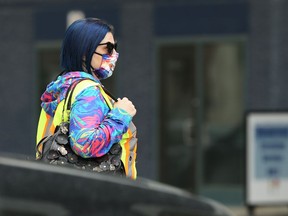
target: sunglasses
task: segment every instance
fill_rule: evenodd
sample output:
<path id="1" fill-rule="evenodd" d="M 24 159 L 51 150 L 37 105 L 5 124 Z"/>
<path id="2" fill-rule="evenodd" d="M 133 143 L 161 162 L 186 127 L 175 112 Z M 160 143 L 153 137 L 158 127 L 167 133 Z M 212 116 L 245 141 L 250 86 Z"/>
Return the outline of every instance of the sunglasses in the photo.
<path id="1" fill-rule="evenodd" d="M 105 42 L 107 43 L 100 43 L 99 46 L 102 45 L 106 45 L 107 51 L 109 55 L 112 55 L 114 48 L 117 52 L 117 42 L 114 43 L 114 44 L 110 42 Z M 95 53 L 102 56 L 104 54 L 102 54 L 95 52 L 93 53 Z"/>

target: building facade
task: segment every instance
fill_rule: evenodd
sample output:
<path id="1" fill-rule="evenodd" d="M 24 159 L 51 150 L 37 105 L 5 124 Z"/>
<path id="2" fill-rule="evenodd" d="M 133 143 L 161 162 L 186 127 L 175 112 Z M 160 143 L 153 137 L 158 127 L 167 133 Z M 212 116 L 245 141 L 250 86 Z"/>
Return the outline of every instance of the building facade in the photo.
<path id="1" fill-rule="evenodd" d="M 288 102 L 286 82 L 288 33 L 285 24 L 288 17 L 285 12 L 288 7 L 286 0 L 204 0 L 181 0 L 177 1 L 161 0 L 157 1 L 149 0 L 125 0 L 119 1 L 71 0 L 52 1 L 44 0 L 1 0 L 0 5 L 0 13 L 1 99 L 1 152 L 10 152 L 33 156 L 34 152 L 35 135 L 40 107 L 40 96 L 46 86 L 60 72 L 59 61 L 61 42 L 70 17 L 74 14 L 81 16 L 102 18 L 115 26 L 120 55 L 116 70 L 112 78 L 103 83 L 118 97 L 126 96 L 134 102 L 138 112 L 134 120 L 138 130 L 138 168 L 139 176 L 153 179 L 192 191 L 194 193 L 213 198 L 228 204 L 239 204 L 244 202 L 245 169 L 245 111 L 263 109 L 282 110 L 288 108 Z"/>

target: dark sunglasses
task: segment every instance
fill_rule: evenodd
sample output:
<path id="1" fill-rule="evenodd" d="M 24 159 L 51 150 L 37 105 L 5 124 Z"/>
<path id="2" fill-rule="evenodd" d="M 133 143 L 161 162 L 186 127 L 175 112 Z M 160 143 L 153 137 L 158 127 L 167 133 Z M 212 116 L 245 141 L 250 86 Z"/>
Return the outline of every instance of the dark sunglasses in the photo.
<path id="1" fill-rule="evenodd" d="M 112 55 L 114 48 L 117 52 L 117 42 L 114 43 L 114 44 L 110 42 L 105 42 L 107 43 L 101 43 L 97 46 L 104 45 L 106 45 L 107 50 L 109 55 Z M 93 53 L 95 53 L 102 56 L 104 54 L 102 54 L 95 52 Z"/>

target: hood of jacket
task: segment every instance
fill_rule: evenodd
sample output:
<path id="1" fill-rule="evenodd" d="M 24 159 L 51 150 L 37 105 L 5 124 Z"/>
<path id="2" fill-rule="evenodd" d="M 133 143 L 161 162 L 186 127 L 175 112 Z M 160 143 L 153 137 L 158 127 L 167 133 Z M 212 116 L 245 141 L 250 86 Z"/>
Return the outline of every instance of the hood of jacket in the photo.
<path id="1" fill-rule="evenodd" d="M 72 71 L 74 72 L 68 72 L 61 76 L 58 76 L 57 80 L 53 81 L 49 84 L 48 85 L 44 93 L 42 94 L 41 99 L 41 106 L 45 111 L 45 112 L 51 116 L 54 116 L 56 110 L 59 103 L 65 98 L 67 90 L 72 83 L 80 79 L 87 78 L 94 80 L 100 83 L 100 81 L 95 79 L 92 75 L 85 72 L 78 72 Z"/>

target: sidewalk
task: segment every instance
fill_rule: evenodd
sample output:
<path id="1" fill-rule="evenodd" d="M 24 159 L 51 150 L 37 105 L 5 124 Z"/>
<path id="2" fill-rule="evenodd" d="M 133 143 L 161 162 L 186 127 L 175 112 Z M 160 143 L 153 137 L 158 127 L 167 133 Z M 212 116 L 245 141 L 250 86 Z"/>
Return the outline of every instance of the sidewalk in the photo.
<path id="1" fill-rule="evenodd" d="M 288 216 L 288 204 L 287 206 L 283 206 L 267 207 L 259 207 L 255 208 L 253 216 Z M 235 214 L 235 216 L 248 216 L 248 212 L 246 207 L 242 206 L 243 207 L 238 207 L 228 206 L 228 208 L 232 210 Z"/>

